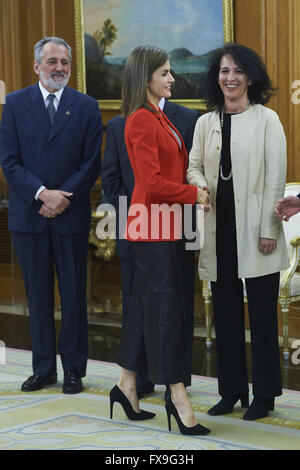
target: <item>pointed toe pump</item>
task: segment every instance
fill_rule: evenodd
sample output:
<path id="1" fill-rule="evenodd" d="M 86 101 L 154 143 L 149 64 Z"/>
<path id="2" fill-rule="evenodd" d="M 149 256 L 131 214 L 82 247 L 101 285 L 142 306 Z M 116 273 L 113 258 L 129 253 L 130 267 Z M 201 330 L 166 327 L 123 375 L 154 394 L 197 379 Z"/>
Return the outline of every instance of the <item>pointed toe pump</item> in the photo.
<path id="1" fill-rule="evenodd" d="M 110 391 L 110 419 L 114 418 L 113 417 L 113 406 L 115 402 L 119 403 L 122 407 L 128 419 L 134 421 L 151 419 L 155 417 L 154 413 L 142 410 L 140 412 L 136 412 L 133 408 L 127 397 L 124 394 L 117 385 Z"/>
<path id="2" fill-rule="evenodd" d="M 171 414 L 175 418 L 181 434 L 186 435 L 196 435 L 194 436 L 205 435 L 211 432 L 209 429 L 199 424 L 196 425 L 192 427 L 188 427 L 184 425 L 179 415 L 175 406 L 172 401 L 170 396 L 168 396 L 166 400 L 165 408 L 167 413 L 168 425 L 169 431 L 171 431 Z"/>

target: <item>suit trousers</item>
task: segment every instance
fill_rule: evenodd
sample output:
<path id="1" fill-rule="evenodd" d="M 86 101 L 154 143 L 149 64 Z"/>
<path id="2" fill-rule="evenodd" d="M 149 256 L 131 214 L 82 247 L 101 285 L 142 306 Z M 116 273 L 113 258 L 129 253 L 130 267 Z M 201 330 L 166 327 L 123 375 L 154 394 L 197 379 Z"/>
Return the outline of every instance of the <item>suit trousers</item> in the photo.
<path id="1" fill-rule="evenodd" d="M 74 371 L 81 377 L 85 376 L 88 353 L 88 332 L 86 298 L 86 278 L 88 234 L 61 234 L 55 231 L 50 220 L 45 230 L 40 233 L 33 233 L 11 232 L 17 257 L 23 272 L 25 287 L 29 306 L 33 361 L 33 373 L 43 377 L 56 373 L 56 334 L 54 316 L 54 270 L 56 270 L 61 301 L 61 328 L 58 341 L 58 347 L 64 371 Z"/>
<path id="2" fill-rule="evenodd" d="M 182 273 L 182 268 L 180 261 L 179 242 L 131 242 L 134 257 L 135 269 L 135 276 L 132 290 L 131 307 L 123 329 L 123 334 L 118 362 L 121 367 L 132 371 L 147 370 L 149 380 L 154 384 L 190 383 L 191 363 L 191 351 L 192 345 L 186 346 L 191 334 L 187 332 L 189 323 L 187 311 L 185 307 Z"/>

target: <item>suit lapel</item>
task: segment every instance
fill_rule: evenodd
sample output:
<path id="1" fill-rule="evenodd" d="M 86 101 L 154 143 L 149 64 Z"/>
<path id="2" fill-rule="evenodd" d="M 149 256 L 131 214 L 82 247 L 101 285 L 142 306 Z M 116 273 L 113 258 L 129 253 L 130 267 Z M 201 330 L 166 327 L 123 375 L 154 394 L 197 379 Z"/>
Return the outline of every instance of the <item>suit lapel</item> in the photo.
<path id="1" fill-rule="evenodd" d="M 39 87 L 38 82 L 36 84 L 29 88 L 29 93 L 28 97 L 30 104 L 30 108 L 29 106 L 30 111 L 34 118 L 40 126 L 44 129 L 47 134 L 50 132 L 51 126 L 48 115 L 43 98 L 42 94 Z"/>
<path id="2" fill-rule="evenodd" d="M 28 99 L 31 104 L 30 111 L 37 122 L 45 131 L 49 136 L 49 141 L 53 138 L 70 119 L 72 115 L 74 99 L 74 94 L 71 88 L 66 87 L 63 92 L 60 100 L 58 108 L 55 115 L 53 126 L 51 127 L 48 114 L 45 105 L 41 91 L 37 82 L 36 84 L 29 88 L 29 94 Z"/>
<path id="3" fill-rule="evenodd" d="M 169 100 L 165 100 L 165 103 L 163 108 L 163 112 L 168 118 L 172 123 L 176 121 L 174 121 L 174 117 L 176 114 L 176 108 L 175 106 L 173 107 L 171 102 L 167 101 Z"/>
<path id="4" fill-rule="evenodd" d="M 51 129 L 49 137 L 49 141 L 54 137 L 71 118 L 73 113 L 74 93 L 70 88 L 66 87 L 63 92 L 60 100 L 58 108 L 55 115 L 53 126 Z"/>

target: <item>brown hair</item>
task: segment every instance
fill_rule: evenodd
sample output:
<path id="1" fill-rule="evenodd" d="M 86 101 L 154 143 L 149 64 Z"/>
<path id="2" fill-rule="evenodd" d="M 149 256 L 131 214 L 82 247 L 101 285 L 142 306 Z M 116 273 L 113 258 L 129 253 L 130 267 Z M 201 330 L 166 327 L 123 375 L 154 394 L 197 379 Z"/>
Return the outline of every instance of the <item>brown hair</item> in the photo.
<path id="1" fill-rule="evenodd" d="M 169 58 L 168 54 L 160 48 L 147 45 L 149 46 L 138 46 L 133 50 L 127 59 L 124 69 L 122 87 L 122 112 L 123 116 L 127 117 L 140 108 L 144 107 L 153 112 L 153 108 L 150 107 L 147 101 L 147 95 L 146 93 L 147 85 L 151 79 L 153 73 L 165 64 Z"/>

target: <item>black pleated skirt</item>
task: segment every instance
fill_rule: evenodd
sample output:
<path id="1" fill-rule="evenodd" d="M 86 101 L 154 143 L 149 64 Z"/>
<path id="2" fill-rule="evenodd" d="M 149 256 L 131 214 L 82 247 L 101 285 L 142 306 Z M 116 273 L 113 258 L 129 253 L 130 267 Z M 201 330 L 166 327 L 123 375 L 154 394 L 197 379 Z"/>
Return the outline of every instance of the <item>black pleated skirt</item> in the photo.
<path id="1" fill-rule="evenodd" d="M 132 249 L 134 254 L 135 268 L 135 278 L 133 286 L 131 308 L 126 323 L 123 328 L 123 334 L 118 364 L 125 369 L 136 371 L 146 368 L 149 380 L 156 384 L 170 384 L 182 382 L 189 383 L 189 364 L 190 360 L 186 343 L 187 334 L 186 330 L 188 322 L 184 301 L 183 289 L 182 272 L 180 265 L 180 242 L 132 242 Z M 146 357 L 146 363 L 141 363 L 142 357 Z M 142 354 L 145 348 L 146 355 Z"/>

